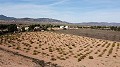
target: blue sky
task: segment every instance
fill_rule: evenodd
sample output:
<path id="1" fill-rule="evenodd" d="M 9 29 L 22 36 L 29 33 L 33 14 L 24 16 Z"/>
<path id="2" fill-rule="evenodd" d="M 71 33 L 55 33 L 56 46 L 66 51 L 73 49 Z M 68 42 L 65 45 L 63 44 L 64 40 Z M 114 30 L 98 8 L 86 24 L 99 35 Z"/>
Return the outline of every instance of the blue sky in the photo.
<path id="1" fill-rule="evenodd" d="M 52 18 L 61 20 L 70 22 L 74 23 L 85 22 L 120 22 L 120 0 L 0 0 L 0 14 L 4 14 L 5 15 L 19 18 L 23 17 L 40 18 Z"/>

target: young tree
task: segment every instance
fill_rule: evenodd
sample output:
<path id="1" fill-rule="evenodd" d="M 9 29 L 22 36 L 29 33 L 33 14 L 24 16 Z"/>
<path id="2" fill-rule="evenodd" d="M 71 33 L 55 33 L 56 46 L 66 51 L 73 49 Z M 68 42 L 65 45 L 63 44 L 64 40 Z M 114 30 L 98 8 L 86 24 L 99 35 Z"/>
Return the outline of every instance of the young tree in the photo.
<path id="1" fill-rule="evenodd" d="M 30 25 L 29 27 L 29 31 L 33 31 L 35 26 L 36 25 Z"/>
<path id="2" fill-rule="evenodd" d="M 0 24 L 0 30 L 2 30 L 7 29 L 8 25 Z"/>
<path id="3" fill-rule="evenodd" d="M 17 31 L 17 25 L 15 24 L 10 24 L 8 27 L 8 31 L 11 32 Z"/>
<path id="4" fill-rule="evenodd" d="M 119 31 L 120 31 L 120 26 L 116 29 Z"/>
<path id="5" fill-rule="evenodd" d="M 25 32 L 25 27 L 22 27 L 22 32 Z"/>

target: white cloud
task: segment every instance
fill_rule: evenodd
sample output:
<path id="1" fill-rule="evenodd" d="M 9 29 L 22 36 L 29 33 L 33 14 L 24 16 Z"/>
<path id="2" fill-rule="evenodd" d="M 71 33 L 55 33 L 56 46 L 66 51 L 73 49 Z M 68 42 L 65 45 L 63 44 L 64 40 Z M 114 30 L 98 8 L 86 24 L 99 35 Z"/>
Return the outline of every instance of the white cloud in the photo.
<path id="1" fill-rule="evenodd" d="M 29 17 L 33 16 L 34 18 L 37 14 L 37 16 L 40 15 L 40 16 L 43 15 L 41 16 L 45 15 L 49 14 L 48 15 L 52 14 L 52 12 L 51 7 L 49 7 L 41 5 L 35 5 L 29 4 L 25 5 L 21 4 L 23 5 L 16 5 L 12 6 L 12 5 L 7 6 L 9 5 L 2 7 L 0 7 L 1 13 L 7 15 L 13 16 L 22 17 L 29 16 L 27 17 L 31 16 Z"/>
<path id="2" fill-rule="evenodd" d="M 51 4 L 48 4 L 51 6 L 56 5 L 63 4 L 68 1 L 70 0 L 61 0 L 56 2 L 55 2 Z"/>
<path id="3" fill-rule="evenodd" d="M 29 4 L 0 4 L 0 13 L 8 16 L 19 17 L 31 17 L 35 18 L 46 17 L 58 19 L 65 21 L 72 22 L 83 22 L 96 21 L 101 22 L 99 21 L 103 22 L 101 21 L 106 22 L 120 22 L 120 9 L 102 9 L 92 10 L 84 11 L 83 12 L 84 8 L 79 7 L 67 8 L 68 9 L 63 8 L 66 10 L 61 9 L 64 11 L 60 11 L 56 9 L 57 7 L 55 6 L 59 5 L 64 4 L 70 0 L 58 0 L 60 1 L 56 0 L 58 1 L 53 2 L 50 4 L 43 5 Z M 94 9 L 90 6 L 91 7 L 87 6 L 89 7 L 85 8 L 86 9 Z M 30 0 L 28 1 L 32 1 L 34 0 Z M 23 0 L 26 1 L 28 0 Z M 39 0 L 35 0 L 37 1 Z"/>
<path id="4" fill-rule="evenodd" d="M 26 4 L 22 5 L 24 4 L 20 5 L 16 5 L 12 6 L 12 5 L 7 6 L 9 5 L 2 7 L 0 5 L 0 10 L 1 14 L 8 15 L 6 16 L 21 17 L 31 17 L 35 18 L 46 17 L 58 19 L 65 21 L 72 22 L 88 22 L 92 21 L 95 22 L 93 21 L 104 22 L 120 22 L 120 10 L 116 9 L 118 10 L 113 9 L 115 10 L 99 10 L 86 12 L 82 12 L 66 11 L 58 11 L 53 8 L 54 7 L 48 6 L 38 5 L 28 4 L 24 5 Z"/>

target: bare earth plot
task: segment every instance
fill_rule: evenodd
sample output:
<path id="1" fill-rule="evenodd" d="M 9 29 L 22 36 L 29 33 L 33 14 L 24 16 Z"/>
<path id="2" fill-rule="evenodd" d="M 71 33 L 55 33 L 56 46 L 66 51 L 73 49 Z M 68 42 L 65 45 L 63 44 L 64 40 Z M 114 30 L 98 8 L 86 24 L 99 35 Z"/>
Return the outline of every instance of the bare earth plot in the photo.
<path id="1" fill-rule="evenodd" d="M 104 30 L 100 30 L 92 29 L 70 29 L 66 30 L 57 30 L 53 32 L 62 33 L 71 34 L 83 36 L 95 38 L 108 40 L 115 41 L 119 41 L 120 43 L 120 31 Z"/>
<path id="2" fill-rule="evenodd" d="M 15 55 L 12 53 L 7 52 L 3 50 L 0 50 L 0 67 L 38 67 L 38 66 L 36 63 L 29 59 L 16 55 Z M 40 67 L 40 64 L 39 66 Z"/>
<path id="3" fill-rule="evenodd" d="M 16 51 L 21 54 L 32 57 L 49 62 L 51 62 L 59 65 L 65 67 L 120 67 L 120 42 L 116 42 L 105 40 L 92 38 L 81 36 L 66 34 L 62 34 L 51 32 L 24 32 L 26 33 L 21 33 L 17 34 L 7 35 L 1 36 L 0 41 L 1 45 L 0 46 L 3 47 L 7 48 L 13 51 Z"/>

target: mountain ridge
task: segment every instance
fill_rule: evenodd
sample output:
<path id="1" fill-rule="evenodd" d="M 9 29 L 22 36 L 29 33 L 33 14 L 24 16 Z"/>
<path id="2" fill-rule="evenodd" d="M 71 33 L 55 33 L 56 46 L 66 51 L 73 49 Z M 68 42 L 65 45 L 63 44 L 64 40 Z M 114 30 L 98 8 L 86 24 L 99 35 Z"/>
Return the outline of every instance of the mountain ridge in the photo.
<path id="1" fill-rule="evenodd" d="M 10 21 L 21 22 L 37 22 L 41 23 L 39 22 L 50 23 L 63 23 L 67 24 L 68 22 L 55 19 L 49 18 L 26 18 L 28 17 L 24 18 L 18 18 L 12 17 L 8 17 L 4 15 L 0 15 L 0 20 L 8 21 L 6 20 Z"/>
<path id="2" fill-rule="evenodd" d="M 110 22 L 112 23 L 104 22 L 89 22 L 75 23 L 71 23 L 64 21 L 59 20 L 50 18 L 27 18 L 29 17 L 23 18 L 18 18 L 12 17 L 8 17 L 4 15 L 0 15 L 0 20 L 2 20 L 6 23 L 12 23 L 10 22 L 15 23 L 29 23 L 27 24 L 32 23 L 44 23 L 48 24 L 46 23 L 53 24 L 73 24 L 78 25 L 91 26 L 120 26 L 120 23 Z"/>

